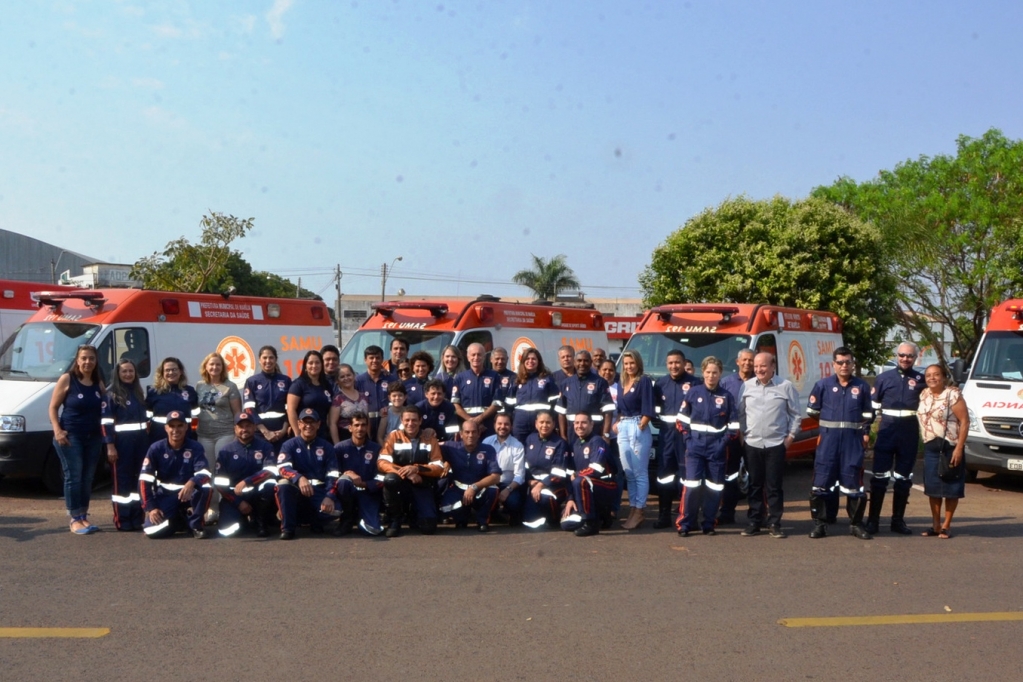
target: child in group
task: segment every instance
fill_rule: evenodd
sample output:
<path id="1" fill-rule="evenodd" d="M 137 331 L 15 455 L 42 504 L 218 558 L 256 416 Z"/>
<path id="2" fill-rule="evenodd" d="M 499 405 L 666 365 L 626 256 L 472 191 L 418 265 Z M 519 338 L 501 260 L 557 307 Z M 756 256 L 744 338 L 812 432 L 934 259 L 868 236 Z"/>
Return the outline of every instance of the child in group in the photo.
<path id="1" fill-rule="evenodd" d="M 388 387 L 389 404 L 385 411 L 386 413 L 386 418 L 381 418 L 378 433 L 378 442 L 381 443 L 385 442 L 387 435 L 393 431 L 401 428 L 401 412 L 406 403 L 407 393 L 404 385 L 400 382 L 391 382 Z"/>

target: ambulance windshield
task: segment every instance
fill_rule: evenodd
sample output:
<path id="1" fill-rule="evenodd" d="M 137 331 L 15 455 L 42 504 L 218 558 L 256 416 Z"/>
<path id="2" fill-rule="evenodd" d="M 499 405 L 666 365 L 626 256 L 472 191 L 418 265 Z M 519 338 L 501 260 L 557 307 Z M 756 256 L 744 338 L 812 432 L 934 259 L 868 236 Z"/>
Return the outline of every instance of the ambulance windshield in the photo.
<path id="1" fill-rule="evenodd" d="M 80 345 L 90 344 L 100 330 L 98 325 L 64 322 L 32 322 L 22 326 L 15 335 L 6 341 L 0 353 L 0 377 L 6 380 L 49 381 L 55 380 L 69 368 Z"/>
<path id="2" fill-rule="evenodd" d="M 1006 380 L 1023 380 L 1023 332 L 1003 331 L 992 331 L 987 333 L 973 363 L 971 379 Z"/>
<path id="3" fill-rule="evenodd" d="M 655 379 L 667 374 L 665 363 L 668 351 L 679 348 L 688 360 L 692 361 L 695 369 L 693 374 L 700 375 L 700 364 L 705 357 L 714 356 L 721 360 L 725 367 L 725 375 L 735 371 L 735 359 L 739 350 L 750 347 L 750 336 L 734 334 L 700 333 L 640 333 L 632 336 L 625 349 L 638 352 L 642 359 L 645 373 Z"/>
<path id="4" fill-rule="evenodd" d="M 341 363 L 352 365 L 357 375 L 366 371 L 364 356 L 365 349 L 370 346 L 377 346 L 382 349 L 385 361 L 390 359 L 390 349 L 392 341 L 397 338 L 406 341 L 409 345 L 409 355 L 419 351 L 427 351 L 435 360 L 435 369 L 440 367 L 440 360 L 443 349 L 454 342 L 454 332 L 436 332 L 417 330 L 362 330 L 355 333 L 342 350 L 341 355 Z"/>

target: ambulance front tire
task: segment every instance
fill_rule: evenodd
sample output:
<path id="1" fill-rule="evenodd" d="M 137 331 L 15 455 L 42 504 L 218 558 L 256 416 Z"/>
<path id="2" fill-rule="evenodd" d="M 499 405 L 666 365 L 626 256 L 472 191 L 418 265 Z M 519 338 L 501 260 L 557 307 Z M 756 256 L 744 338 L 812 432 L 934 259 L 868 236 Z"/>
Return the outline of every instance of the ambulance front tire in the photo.
<path id="1" fill-rule="evenodd" d="M 63 496 L 63 475 L 61 463 L 54 447 L 51 446 L 46 455 L 43 466 L 42 475 L 42 482 L 48 492 L 53 495 L 59 496 Z"/>

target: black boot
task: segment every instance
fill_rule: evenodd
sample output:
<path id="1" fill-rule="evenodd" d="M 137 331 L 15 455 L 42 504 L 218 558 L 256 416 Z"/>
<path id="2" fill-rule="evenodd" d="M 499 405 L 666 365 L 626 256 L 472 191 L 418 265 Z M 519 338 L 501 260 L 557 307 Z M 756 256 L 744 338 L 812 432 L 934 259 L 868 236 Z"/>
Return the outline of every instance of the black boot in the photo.
<path id="1" fill-rule="evenodd" d="M 658 519 L 653 523 L 653 528 L 658 529 L 668 528 L 673 526 L 671 511 L 673 496 L 670 492 L 668 493 L 658 493 Z"/>
<path id="2" fill-rule="evenodd" d="M 904 520 L 905 513 L 908 503 L 910 493 L 908 489 L 904 490 L 895 489 L 893 492 L 893 505 L 890 529 L 894 533 L 906 535 L 912 535 L 913 531 L 907 526 Z"/>
<path id="3" fill-rule="evenodd" d="M 825 503 L 826 513 L 825 518 L 828 525 L 837 523 L 837 518 L 839 506 L 839 494 L 836 487 L 825 499 Z"/>
<path id="4" fill-rule="evenodd" d="M 868 533 L 873 534 L 877 534 L 879 530 L 879 521 L 886 493 L 886 487 L 878 487 L 872 486 L 869 501 L 869 508 L 865 528 Z"/>
<path id="5" fill-rule="evenodd" d="M 596 521 L 587 520 L 578 528 L 574 532 L 575 535 L 579 537 L 583 537 L 595 535 L 599 533 L 599 527 Z"/>
<path id="6" fill-rule="evenodd" d="M 867 506 L 867 499 L 864 497 L 847 497 L 847 510 L 850 520 L 850 534 L 862 540 L 870 540 L 872 537 L 863 526 L 862 522 Z"/>
<path id="7" fill-rule="evenodd" d="M 809 537 L 813 539 L 819 539 L 827 536 L 827 519 L 826 500 L 818 495 L 811 493 L 809 500 L 811 518 L 814 520 L 815 525 L 814 529 L 810 532 Z"/>

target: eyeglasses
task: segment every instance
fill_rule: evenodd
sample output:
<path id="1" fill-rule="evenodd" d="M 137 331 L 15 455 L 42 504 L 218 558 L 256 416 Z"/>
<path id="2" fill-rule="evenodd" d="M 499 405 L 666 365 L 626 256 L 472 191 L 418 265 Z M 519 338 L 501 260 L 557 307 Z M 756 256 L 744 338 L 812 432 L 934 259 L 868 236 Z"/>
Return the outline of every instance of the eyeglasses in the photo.
<path id="1" fill-rule="evenodd" d="M 897 357 L 901 359 L 915 359 L 917 355 L 913 354 L 905 354 L 899 353 L 898 352 Z"/>
<path id="2" fill-rule="evenodd" d="M 841 366 L 849 365 L 853 364 L 853 360 L 833 360 L 834 364 Z"/>

